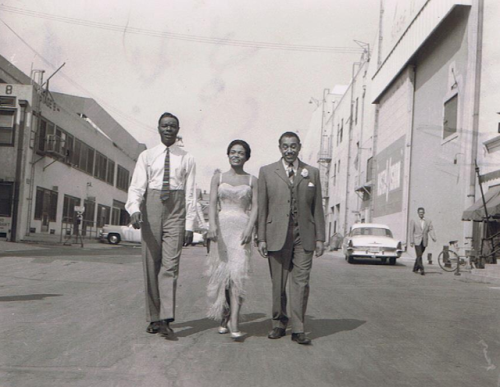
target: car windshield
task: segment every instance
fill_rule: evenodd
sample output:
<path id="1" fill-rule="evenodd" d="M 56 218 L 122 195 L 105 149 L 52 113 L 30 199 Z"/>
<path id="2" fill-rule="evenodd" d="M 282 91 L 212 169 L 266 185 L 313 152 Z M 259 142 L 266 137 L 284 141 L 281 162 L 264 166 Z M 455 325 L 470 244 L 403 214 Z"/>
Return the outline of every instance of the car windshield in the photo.
<path id="1" fill-rule="evenodd" d="M 392 239 L 392 234 L 390 230 L 385 228 L 363 227 L 361 228 L 355 228 L 351 233 L 352 236 L 365 235 L 378 236 L 391 237 Z"/>

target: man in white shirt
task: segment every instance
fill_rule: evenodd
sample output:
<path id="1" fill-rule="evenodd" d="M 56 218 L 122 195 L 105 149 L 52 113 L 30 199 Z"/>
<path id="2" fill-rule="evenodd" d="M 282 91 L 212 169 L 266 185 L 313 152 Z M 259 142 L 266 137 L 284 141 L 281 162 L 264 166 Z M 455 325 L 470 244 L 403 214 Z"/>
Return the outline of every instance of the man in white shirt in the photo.
<path id="1" fill-rule="evenodd" d="M 422 256 L 427 246 L 428 246 L 429 237 L 429 233 L 434 242 L 436 242 L 436 238 L 433 227 L 432 222 L 424 217 L 425 215 L 425 209 L 421 206 L 418 210 L 419 219 L 416 221 L 411 220 L 409 232 L 410 236 L 410 241 L 411 247 L 415 247 L 416 257 L 415 263 L 413 268 L 413 272 L 418 273 L 419 269 L 421 271 L 421 275 L 425 275 L 425 272 L 423 264 Z"/>
<path id="2" fill-rule="evenodd" d="M 131 216 L 131 222 L 134 228 L 141 229 L 142 239 L 142 250 L 145 281 L 147 322 L 151 322 L 147 329 L 147 333 L 159 333 L 168 338 L 173 338 L 173 331 L 168 324 L 175 320 L 175 306 L 176 286 L 179 270 L 179 261 L 183 245 L 191 245 L 193 238 L 193 228 L 196 215 L 195 180 L 195 159 L 176 144 L 178 134 L 180 127 L 178 118 L 170 113 L 165 113 L 160 117 L 158 129 L 162 143 L 141 153 L 137 162 L 129 189 L 126 207 Z"/>

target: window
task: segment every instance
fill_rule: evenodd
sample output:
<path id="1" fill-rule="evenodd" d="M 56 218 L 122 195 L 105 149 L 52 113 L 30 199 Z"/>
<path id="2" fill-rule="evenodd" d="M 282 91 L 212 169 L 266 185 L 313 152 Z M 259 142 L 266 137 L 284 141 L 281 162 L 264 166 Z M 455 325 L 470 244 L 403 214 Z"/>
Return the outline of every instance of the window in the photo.
<path id="1" fill-rule="evenodd" d="M 0 216 L 4 216 L 9 217 L 11 216 L 11 212 L 13 195 L 13 184 L 11 183 L 2 183 L 4 182 L 0 183 Z"/>
<path id="2" fill-rule="evenodd" d="M 371 157 L 367 160 L 366 173 L 366 182 L 370 182 L 372 179 L 373 158 L 374 157 Z"/>
<path id="3" fill-rule="evenodd" d="M 74 221 L 74 213 L 75 215 L 74 207 L 76 206 L 80 206 L 81 200 L 82 199 L 78 198 L 68 195 L 64 195 L 63 214 L 63 222 L 69 223 L 73 223 Z"/>
<path id="4" fill-rule="evenodd" d="M 99 179 L 102 180 L 106 180 L 107 174 L 107 159 L 105 156 L 98 152 L 96 152 L 95 163 L 95 167 L 94 176 Z"/>
<path id="5" fill-rule="evenodd" d="M 343 137 L 343 135 L 344 121 L 342 118 L 341 122 L 340 131 L 340 138 L 339 140 L 341 144 Z"/>
<path id="6" fill-rule="evenodd" d="M 35 202 L 35 220 L 42 220 L 44 216 L 48 216 L 49 221 L 54 222 L 56 221 L 57 211 L 58 193 L 55 191 L 49 190 L 41 187 L 37 187 L 36 197 Z"/>
<path id="7" fill-rule="evenodd" d="M 103 205 L 99 204 L 98 206 L 97 215 L 97 227 L 102 227 L 106 224 L 110 224 L 110 216 L 111 208 L 108 206 Z"/>
<path id="8" fill-rule="evenodd" d="M 45 149 L 46 131 L 47 123 L 44 119 L 40 120 L 40 125 L 38 135 L 37 147 L 37 151 L 44 153 Z"/>
<path id="9" fill-rule="evenodd" d="M 129 171 L 122 167 L 122 166 L 118 165 L 117 174 L 117 180 L 116 187 L 119 189 L 126 191 L 128 190 L 129 182 Z"/>
<path id="10" fill-rule="evenodd" d="M 87 226 L 93 226 L 95 214 L 95 201 L 91 200 L 84 200 L 84 204 L 85 210 L 83 216 L 84 221 L 86 222 Z"/>
<path id="11" fill-rule="evenodd" d="M 115 200 L 113 200 L 112 219 L 112 224 L 115 225 L 125 225 L 129 224 L 130 220 L 130 217 L 128 213 L 125 208 L 125 203 Z"/>
<path id="12" fill-rule="evenodd" d="M 443 133 L 443 140 L 449 137 L 457 132 L 457 125 L 458 103 L 458 94 L 446 101 L 444 105 L 444 110 Z"/>
<path id="13" fill-rule="evenodd" d="M 115 166 L 115 162 L 108 159 L 108 165 L 106 178 L 106 182 L 112 185 L 114 185 L 114 180 Z"/>
<path id="14" fill-rule="evenodd" d="M 86 145 L 85 145 L 87 152 L 87 156 L 86 160 L 87 160 L 86 164 L 85 169 L 86 172 L 91 175 L 93 174 L 94 164 L 94 158 L 95 150 Z"/>
<path id="15" fill-rule="evenodd" d="M 65 149 L 66 151 L 65 156 L 65 160 L 64 160 L 67 164 L 71 164 L 72 162 L 73 153 L 74 143 L 74 138 L 72 135 L 68 134 L 66 134 L 66 142 Z"/>
<path id="16" fill-rule="evenodd" d="M 337 169 L 337 165 L 335 162 L 334 167 L 333 185 L 335 186 L 336 184 Z"/>
<path id="17" fill-rule="evenodd" d="M 14 145 L 15 110 L 0 110 L 0 145 Z"/>
<path id="18" fill-rule="evenodd" d="M 357 124 L 358 120 L 358 108 L 359 102 L 359 98 L 360 97 L 356 98 L 355 107 L 355 124 Z"/>

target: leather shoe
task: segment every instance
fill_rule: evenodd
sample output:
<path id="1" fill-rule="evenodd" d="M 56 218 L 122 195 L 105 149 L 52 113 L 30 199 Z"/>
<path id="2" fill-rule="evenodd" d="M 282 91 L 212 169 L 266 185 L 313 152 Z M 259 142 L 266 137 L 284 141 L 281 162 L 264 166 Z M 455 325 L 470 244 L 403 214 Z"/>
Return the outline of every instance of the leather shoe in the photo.
<path id="1" fill-rule="evenodd" d="M 173 338 L 174 334 L 173 330 L 170 327 L 168 322 L 164 320 L 158 322 L 158 333 L 166 338 Z"/>
<path id="2" fill-rule="evenodd" d="M 306 345 L 311 344 L 311 339 L 306 336 L 305 333 L 292 333 L 292 341 L 294 341 L 298 343 L 298 344 L 302 344 Z"/>
<path id="3" fill-rule="evenodd" d="M 147 328 L 146 331 L 147 333 L 154 334 L 158 333 L 158 331 L 159 327 L 158 322 L 151 322 Z"/>
<path id="4" fill-rule="evenodd" d="M 421 271 L 421 274 L 422 276 L 426 274 L 425 273 L 424 271 Z"/>
<path id="5" fill-rule="evenodd" d="M 280 328 L 274 327 L 270 333 L 269 331 L 268 338 L 271 339 L 278 339 L 286 335 L 286 331 L 284 328 Z"/>

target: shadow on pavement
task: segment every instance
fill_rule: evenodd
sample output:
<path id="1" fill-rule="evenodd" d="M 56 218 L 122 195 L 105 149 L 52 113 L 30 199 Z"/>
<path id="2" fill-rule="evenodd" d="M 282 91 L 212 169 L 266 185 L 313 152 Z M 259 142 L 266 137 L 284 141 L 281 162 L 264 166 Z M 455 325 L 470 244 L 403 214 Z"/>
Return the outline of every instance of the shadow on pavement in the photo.
<path id="1" fill-rule="evenodd" d="M 220 322 L 216 321 L 206 318 L 202 319 L 184 322 L 176 323 L 172 323 L 171 326 L 175 331 L 175 335 L 178 337 L 185 337 L 207 330 L 214 329 L 218 327 Z M 247 327 L 247 321 L 251 321 L 263 318 L 266 315 L 262 313 L 252 313 L 250 314 L 246 314 L 241 316 L 241 321 L 242 329 Z M 267 327 L 269 327 L 269 321 Z"/>
<path id="2" fill-rule="evenodd" d="M 336 334 L 336 333 L 354 330 L 358 328 L 367 322 L 363 320 L 351 319 L 315 319 L 314 317 L 306 316 L 306 320 L 305 324 L 306 330 L 311 333 L 308 335 L 311 339 L 315 339 Z"/>
<path id="3" fill-rule="evenodd" d="M 28 295 L 6 296 L 4 296 L 0 297 L 0 302 L 6 302 L 25 301 L 39 301 L 49 297 L 58 297 L 63 295 L 61 294 L 28 294 Z"/>

